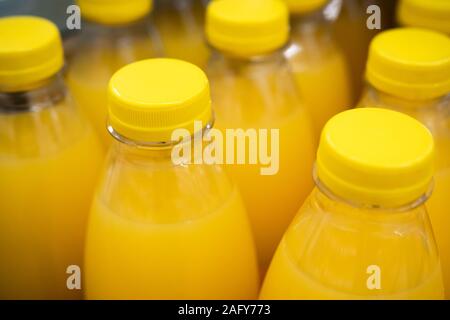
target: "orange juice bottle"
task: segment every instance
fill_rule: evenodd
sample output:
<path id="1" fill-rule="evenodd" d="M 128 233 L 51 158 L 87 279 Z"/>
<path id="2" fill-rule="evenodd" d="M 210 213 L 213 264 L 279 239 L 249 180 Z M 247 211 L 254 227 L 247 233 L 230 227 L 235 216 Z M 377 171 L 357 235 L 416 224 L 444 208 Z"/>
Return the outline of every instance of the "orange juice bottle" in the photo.
<path id="1" fill-rule="evenodd" d="M 160 0 L 156 1 L 155 12 L 155 22 L 162 39 L 165 55 L 169 57 L 185 60 L 195 64 L 200 67 L 205 68 L 209 55 L 209 51 L 204 38 L 203 31 L 205 5 L 205 1 L 199 0 Z"/>
<path id="2" fill-rule="evenodd" d="M 317 155 L 315 175 L 316 187 L 286 232 L 277 250 L 265 279 L 261 293 L 261 299 L 442 299 L 444 295 L 442 277 L 437 250 L 428 216 L 424 204 L 429 195 L 433 176 L 433 138 L 429 131 L 415 119 L 398 112 L 375 108 L 360 108 L 343 112 L 332 118 L 324 127 Z"/>
<path id="3" fill-rule="evenodd" d="M 402 26 L 413 27 L 417 27 L 430 29 L 450 35 L 450 1 L 446 0 L 400 0 L 397 9 L 397 20 Z"/>
<path id="4" fill-rule="evenodd" d="M 172 137 L 172 131 L 182 129 L 197 137 L 202 135 L 195 127 L 195 121 L 201 121 L 206 128 L 212 123 L 212 115 L 208 81 L 204 73 L 194 65 L 180 60 L 166 59 L 150 59 L 131 64 L 119 70 L 112 78 L 109 85 L 109 130 L 115 138 L 93 204 L 89 223 L 85 257 L 86 295 L 88 299 L 253 299 L 257 296 L 258 276 L 256 256 L 249 222 L 238 191 L 221 166 L 185 161 L 180 162 L 174 161 L 173 154 L 182 143 L 191 143 L 191 138 L 179 142 Z"/>
<path id="5" fill-rule="evenodd" d="M 85 226 L 98 169 L 103 157 L 100 144 L 93 130 L 72 105 L 64 84 L 60 70 L 63 65 L 63 50 L 57 27 L 45 19 L 35 17 L 18 16 L 0 19 L 0 239 L 0 299 L 61 299 L 82 298 L 82 293 L 75 279 L 75 290 L 67 288 L 68 267 L 73 265 L 81 267 L 82 263 Z"/>
<path id="6" fill-rule="evenodd" d="M 406 28 L 401 28 L 383 32 L 373 40 L 370 49 L 366 75 L 368 84 L 360 105 L 367 105 L 390 109 L 406 113 L 420 121 L 429 128 L 435 138 L 436 152 L 436 170 L 433 195 L 427 205 L 440 253 L 446 292 L 446 297 L 450 299 L 450 147 L 450 40 L 446 35 L 424 29 Z"/>
<path id="7" fill-rule="evenodd" d="M 327 0 L 285 0 L 291 13 L 291 43 L 286 52 L 298 86 L 304 102 L 313 118 L 316 135 L 318 137 L 323 126 L 333 115 L 348 108 L 352 101 L 352 94 L 350 74 L 344 55 L 338 46 L 332 30 L 333 26 L 332 15 L 326 14 L 325 5 Z"/>
<path id="8" fill-rule="evenodd" d="M 210 44 L 216 49 L 208 66 L 208 70 L 215 109 L 217 127 L 223 130 L 230 129 L 256 130 L 279 129 L 279 168 L 271 175 L 261 175 L 260 166 L 249 164 L 230 164 L 229 169 L 240 187 L 252 224 L 259 256 L 260 270 L 264 272 L 283 233 L 303 201 L 312 188 L 311 170 L 313 162 L 315 143 L 310 116 L 299 100 L 294 81 L 281 50 L 288 38 L 288 10 L 282 2 L 273 0 L 262 1 L 217 0 L 210 3 L 207 13 L 206 31 Z M 255 151 L 247 144 L 248 157 Z"/>
<path id="9" fill-rule="evenodd" d="M 77 49 L 72 50 L 67 73 L 67 80 L 76 101 L 91 121 L 105 145 L 108 146 L 112 140 L 105 129 L 107 116 L 107 84 L 113 73 L 126 64 L 142 59 L 152 57 L 160 54 L 160 47 L 155 30 L 146 18 L 152 7 L 152 0 L 77 0 L 83 18 L 80 37 L 77 41 Z"/>

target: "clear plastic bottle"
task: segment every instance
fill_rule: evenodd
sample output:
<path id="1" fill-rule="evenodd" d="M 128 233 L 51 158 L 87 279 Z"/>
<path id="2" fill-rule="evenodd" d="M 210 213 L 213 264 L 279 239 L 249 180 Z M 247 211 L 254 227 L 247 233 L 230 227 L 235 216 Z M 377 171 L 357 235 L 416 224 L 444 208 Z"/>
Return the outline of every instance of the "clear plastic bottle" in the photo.
<path id="1" fill-rule="evenodd" d="M 343 112 L 332 118 L 324 128 L 317 155 L 316 168 L 316 187 L 285 234 L 272 261 L 261 291 L 261 299 L 442 299 L 444 295 L 442 277 L 437 250 L 432 230 L 424 203 L 430 194 L 433 175 L 433 138 L 429 131 L 415 119 L 398 112 L 376 108 L 360 108 Z"/>
<path id="2" fill-rule="evenodd" d="M 73 299 L 82 297 L 82 290 L 69 290 L 66 283 L 68 276 L 66 269 L 72 265 L 82 266 L 85 226 L 98 170 L 103 159 L 102 149 L 94 131 L 74 107 L 64 84 L 61 71 L 63 64 L 63 50 L 57 27 L 50 22 L 41 18 L 24 16 L 0 19 L 0 129 L 0 299 Z"/>
<path id="3" fill-rule="evenodd" d="M 417 27 L 430 29 L 450 35 L 450 1 L 446 0 L 400 0 L 397 9 L 397 19 L 400 25 L 408 27 Z"/>
<path id="4" fill-rule="evenodd" d="M 338 45 L 333 32 L 334 21 L 339 11 L 339 2 L 333 1 L 327 6 L 327 0 L 309 0 L 305 1 L 295 0 L 285 0 L 291 12 L 291 43 L 285 53 L 289 61 L 303 100 L 313 118 L 317 138 L 319 137 L 321 129 L 328 119 L 334 115 L 350 107 L 352 103 L 351 75 L 344 55 Z"/>
<path id="5" fill-rule="evenodd" d="M 173 141 L 171 133 L 175 130 L 183 128 L 197 138 L 204 134 L 195 128 L 194 121 L 201 121 L 205 128 L 210 128 L 212 117 L 208 81 L 204 73 L 194 65 L 183 61 L 170 59 L 150 59 L 131 64 L 121 69 L 112 77 L 109 88 L 109 130 L 116 139 L 113 143 L 97 190 L 90 217 L 85 258 L 86 293 L 87 299 L 254 299 L 257 295 L 259 281 L 255 249 L 247 216 L 239 192 L 220 165 L 211 165 L 184 160 L 180 162 L 174 161 L 173 152 L 182 143 L 191 143 L 193 139 L 186 139 L 182 142 Z M 203 154 L 194 152 L 195 159 Z"/>
<path id="6" fill-rule="evenodd" d="M 155 5 L 155 23 L 161 36 L 165 55 L 172 58 L 181 59 L 193 63 L 202 68 L 206 67 L 207 62 L 209 55 L 209 50 L 205 40 L 203 30 L 205 10 L 206 8 L 205 1 L 201 0 L 158 0 Z"/>
<path id="7" fill-rule="evenodd" d="M 261 164 L 230 164 L 228 168 L 238 183 L 248 210 L 256 240 L 261 269 L 264 273 L 281 236 L 312 187 L 311 169 L 313 164 L 315 143 L 311 118 L 299 99 L 294 80 L 283 54 L 282 47 L 286 43 L 288 34 L 288 11 L 281 1 L 254 1 L 216 0 L 209 5 L 207 13 L 207 37 L 215 50 L 208 66 L 207 72 L 211 83 L 212 97 L 214 101 L 217 127 L 225 132 L 226 129 L 279 129 L 279 167 L 270 175 L 261 175 Z M 247 145 L 248 154 L 253 148 Z"/>
<path id="8" fill-rule="evenodd" d="M 77 2 L 80 7 L 83 19 L 80 33 L 75 49 L 71 51 L 66 78 L 76 101 L 94 125 L 105 146 L 109 145 L 112 140 L 105 129 L 107 116 L 107 85 L 110 78 L 119 68 L 131 62 L 162 55 L 159 37 L 148 16 L 152 8 L 152 0 L 81 0 Z"/>
<path id="9" fill-rule="evenodd" d="M 390 109 L 408 114 L 421 122 L 429 128 L 435 140 L 436 154 L 436 168 L 434 192 L 427 205 L 441 257 L 442 266 L 445 283 L 446 297 L 450 299 L 450 201 L 448 196 L 450 192 L 450 45 L 450 39 L 443 34 L 423 29 L 407 28 L 402 28 L 384 32 L 373 39 L 370 49 L 366 75 L 368 84 L 359 106 L 372 106 Z"/>

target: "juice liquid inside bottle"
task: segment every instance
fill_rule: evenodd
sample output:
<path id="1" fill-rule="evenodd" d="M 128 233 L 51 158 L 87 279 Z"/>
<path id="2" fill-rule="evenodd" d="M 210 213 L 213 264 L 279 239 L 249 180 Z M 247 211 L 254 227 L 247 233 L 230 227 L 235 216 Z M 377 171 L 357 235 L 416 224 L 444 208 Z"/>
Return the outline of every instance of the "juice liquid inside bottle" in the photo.
<path id="1" fill-rule="evenodd" d="M 406 28 L 382 33 L 374 39 L 372 44 L 367 69 L 368 84 L 359 106 L 372 106 L 390 109 L 410 115 L 424 124 L 432 132 L 435 142 L 436 156 L 435 163 L 436 171 L 434 179 L 434 190 L 427 205 L 440 254 L 447 298 L 450 298 L 450 200 L 448 199 L 450 182 L 450 87 L 448 79 L 448 71 L 450 67 L 450 40 L 444 35 L 430 31 L 415 29 Z M 391 70 L 387 71 L 379 68 L 376 60 L 382 54 L 391 64 Z M 391 87 L 384 82 L 379 82 L 377 74 L 384 75 L 386 82 L 393 78 L 402 88 Z M 408 45 L 408 53 L 401 47 L 405 42 L 414 43 Z M 400 65 L 396 63 L 398 58 L 404 62 Z M 421 67 L 420 72 L 415 66 L 420 63 Z M 433 83 L 432 87 L 425 82 Z"/>
<path id="2" fill-rule="evenodd" d="M 71 299 L 82 298 L 82 290 L 69 290 L 66 283 L 69 276 L 66 271 L 70 265 L 82 266 L 85 225 L 99 166 L 103 159 L 101 146 L 93 130 L 73 106 L 64 86 L 62 76 L 58 71 L 63 65 L 62 48 L 56 26 L 44 19 L 31 17 L 0 18 L 0 40 L 4 45 L 0 51 L 0 246 L 0 299 Z M 2 72 L 7 68 L 12 73 L 9 77 Z"/>
<path id="3" fill-rule="evenodd" d="M 291 42 L 285 53 L 292 69 L 303 100 L 313 118 L 316 135 L 318 137 L 323 126 L 330 117 L 350 107 L 352 101 L 351 75 L 344 54 L 338 46 L 332 30 L 334 22 L 323 12 L 325 1 L 303 1 L 301 6 L 298 0 L 286 0 L 291 12 Z M 309 2 L 313 2 L 317 5 L 310 7 L 302 7 Z"/>
<path id="4" fill-rule="evenodd" d="M 316 171 L 316 187 L 311 194 L 284 235 L 271 264 L 261 291 L 261 299 L 442 299 L 444 295 L 442 277 L 438 254 L 432 230 L 424 203 L 429 195 L 433 169 L 433 140 L 431 134 L 419 122 L 398 112 L 373 108 L 364 108 L 344 112 L 331 119 L 324 129 L 317 156 Z"/>
<path id="5" fill-rule="evenodd" d="M 75 100 L 93 124 L 106 148 L 112 140 L 106 130 L 107 110 L 107 84 L 113 73 L 126 64 L 143 59 L 159 55 L 161 50 L 156 31 L 146 16 L 151 10 L 151 1 L 133 0 L 129 1 L 121 0 L 107 1 L 79 0 L 79 5 L 84 19 L 81 33 L 77 42 L 77 48 L 71 53 L 66 76 L 68 84 L 74 96 Z"/>
<path id="6" fill-rule="evenodd" d="M 287 11 L 283 4 L 268 1 L 264 5 L 260 2 L 217 1 L 210 4 L 207 29 L 210 42 L 220 50 L 214 53 L 208 67 L 208 75 L 211 82 L 212 97 L 215 105 L 216 126 L 225 133 L 227 129 L 260 130 L 278 129 L 279 137 L 277 142 L 279 156 L 274 159 L 275 150 L 271 150 L 272 162 L 279 162 L 272 174 L 263 175 L 260 168 L 269 166 L 260 162 L 255 165 L 248 161 L 244 164 L 230 163 L 227 167 L 239 186 L 249 213 L 258 251 L 261 273 L 265 272 L 282 234 L 312 187 L 311 167 L 313 162 L 315 143 L 311 118 L 299 99 L 293 78 L 281 51 L 277 49 L 284 44 L 283 38 L 279 43 L 269 44 L 269 53 L 257 47 L 255 52 L 241 53 L 238 43 L 220 43 L 220 30 L 214 27 L 220 23 L 221 17 L 229 18 L 234 15 L 240 15 L 243 19 L 235 25 L 228 25 L 230 32 L 235 28 L 241 27 L 242 33 L 252 34 L 252 26 L 248 27 L 247 19 L 255 18 L 269 21 L 273 17 L 267 12 L 275 12 L 284 20 L 287 31 Z M 258 152 L 247 140 L 247 160 Z M 266 31 L 276 34 L 280 31 L 275 29 Z M 236 41 L 246 41 L 237 37 Z M 262 35 L 256 32 L 255 38 Z M 267 145 L 272 145 L 270 138 Z"/>
<path id="7" fill-rule="evenodd" d="M 110 131 L 120 140 L 113 143 L 93 204 L 90 219 L 86 250 L 86 290 L 88 299 L 255 299 L 258 288 L 258 274 L 255 250 L 247 215 L 237 189 L 221 166 L 183 162 L 176 165 L 172 159 L 174 144 L 153 144 L 164 141 L 169 142 L 171 138 L 170 132 L 177 127 L 186 128 L 193 134 L 192 124 L 193 120 L 201 120 L 206 126 L 211 120 L 208 80 L 200 69 L 186 62 L 169 59 L 157 59 L 138 62 L 125 67 L 113 76 L 110 86 Z M 150 118 L 154 112 L 161 112 L 160 122 L 144 123 L 134 123 L 128 119 Z M 123 104 L 126 109 L 119 109 L 118 104 Z M 143 117 L 131 117 L 134 109 L 135 114 Z M 133 109 L 134 103 L 141 107 Z M 123 117 L 127 111 L 130 117 Z"/>
<path id="8" fill-rule="evenodd" d="M 193 63 L 200 67 L 205 68 L 209 55 L 209 51 L 204 38 L 203 31 L 204 17 L 206 5 L 206 1 L 198 0 L 161 0 L 156 2 L 155 9 L 155 23 L 162 40 L 164 48 L 164 52 L 166 56 L 183 60 Z"/>

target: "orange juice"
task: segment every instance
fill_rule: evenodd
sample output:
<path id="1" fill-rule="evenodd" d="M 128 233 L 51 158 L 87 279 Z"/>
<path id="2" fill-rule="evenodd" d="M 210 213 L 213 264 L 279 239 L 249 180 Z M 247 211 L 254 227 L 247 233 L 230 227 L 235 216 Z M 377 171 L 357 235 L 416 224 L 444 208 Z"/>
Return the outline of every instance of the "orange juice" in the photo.
<path id="1" fill-rule="evenodd" d="M 223 172 L 206 168 L 189 169 L 164 167 L 153 168 L 124 160 L 123 165 L 113 171 L 119 181 L 107 185 L 113 189 L 109 199 L 102 194 L 98 195 L 93 206 L 86 254 L 87 298 L 116 299 L 244 299 L 255 298 L 257 290 L 255 255 L 243 205 L 237 190 L 233 188 Z M 208 200 L 197 188 L 186 194 L 186 189 L 194 186 L 208 189 Z M 112 260 L 111 266 L 105 268 L 104 264 Z M 208 184 L 208 180 L 214 181 L 213 185 Z M 111 199 L 117 193 L 116 201 Z"/>
<path id="2" fill-rule="evenodd" d="M 162 39 L 165 55 L 169 57 L 180 59 L 193 63 L 200 67 L 205 68 L 209 54 L 208 48 L 204 39 L 203 30 L 205 5 L 203 0 L 161 0 L 157 2 L 155 10 L 155 22 Z"/>
<path id="3" fill-rule="evenodd" d="M 429 193 L 433 172 L 433 139 L 429 131 L 414 119 L 397 112 L 373 108 L 364 108 L 344 112 L 332 118 L 324 128 L 317 155 L 316 170 L 316 187 L 285 234 L 272 261 L 261 291 L 261 299 L 442 299 L 444 295 L 442 277 L 437 249 L 424 203 Z"/>
<path id="4" fill-rule="evenodd" d="M 403 28 L 385 32 L 376 37 L 372 43 L 367 68 L 367 76 L 369 84 L 359 106 L 373 106 L 391 109 L 405 113 L 420 121 L 430 129 L 435 140 L 436 156 L 436 170 L 433 194 L 427 204 L 441 258 L 447 298 L 450 298 L 450 200 L 448 200 L 450 179 L 450 101 L 449 97 L 450 85 L 448 78 L 450 67 L 450 40 L 444 35 L 427 30 Z M 381 68 L 381 56 L 389 67 L 389 70 Z M 402 61 L 401 65 L 396 61 Z"/>
<path id="5" fill-rule="evenodd" d="M 199 68 L 187 62 L 169 59 L 154 59 L 134 63 L 119 70 L 111 79 L 109 94 L 110 131 L 119 141 L 113 143 L 91 211 L 85 255 L 86 295 L 88 299 L 253 299 L 257 297 L 258 283 L 258 273 L 255 251 L 249 223 L 240 195 L 221 166 L 189 163 L 174 163 L 172 156 L 173 148 L 179 144 L 170 137 L 174 129 L 184 128 L 189 134 L 197 134 L 193 126 L 194 121 L 210 122 L 212 116 L 207 78 Z"/>
<path id="6" fill-rule="evenodd" d="M 79 4 L 84 18 L 82 31 L 76 47 L 71 54 L 66 77 L 69 86 L 81 110 L 91 121 L 106 147 L 112 141 L 106 130 L 107 108 L 107 85 L 110 78 L 116 70 L 129 63 L 154 56 L 160 54 L 160 47 L 156 39 L 155 32 L 149 22 L 144 19 L 151 9 L 151 0 L 102 0 L 98 1 L 90 0 L 79 0 Z"/>
<path id="7" fill-rule="evenodd" d="M 0 241 L 0 299 L 69 299 L 82 298 L 82 290 L 69 290 L 66 282 L 68 277 L 67 268 L 73 265 L 82 267 L 85 225 L 99 165 L 103 157 L 100 145 L 94 132 L 72 106 L 60 74 L 54 75 L 63 64 L 62 49 L 57 28 L 47 20 L 31 17 L 0 18 L 0 41 L 4 44 L 0 50 Z M 9 74 L 3 71 L 9 68 Z"/>
<path id="8" fill-rule="evenodd" d="M 257 246 L 261 271 L 264 272 L 284 231 L 312 187 L 311 171 L 315 144 L 311 120 L 308 113 L 299 100 L 292 75 L 279 47 L 283 45 L 287 39 L 288 21 L 287 9 L 279 2 L 268 1 L 264 2 L 252 1 L 247 2 L 228 0 L 211 2 L 208 9 L 207 22 L 207 33 L 210 43 L 219 50 L 212 58 L 208 67 L 217 126 L 223 131 L 227 129 L 279 129 L 279 169 L 271 175 L 262 175 L 258 165 L 250 164 L 230 164 L 228 168 L 241 190 L 252 224 Z M 252 35 L 254 47 L 249 46 L 243 47 L 238 44 L 246 42 L 245 34 Z M 255 20 L 268 26 L 266 31 L 251 23 Z M 241 30 L 242 39 L 236 35 L 236 29 Z M 276 39 L 276 42 L 265 42 L 268 38 Z M 252 147 L 248 145 L 246 150 L 251 153 Z M 227 27 L 219 28 L 222 24 Z"/>
<path id="9" fill-rule="evenodd" d="M 352 92 L 350 75 L 344 55 L 338 46 L 332 32 L 332 24 L 322 11 L 326 0 L 320 1 L 310 0 L 306 1 L 292 0 L 285 0 L 289 7 L 292 16 L 291 21 L 291 42 L 285 53 L 290 63 L 297 84 L 306 107 L 312 115 L 317 137 L 326 121 L 335 114 L 348 108 L 352 102 Z"/>

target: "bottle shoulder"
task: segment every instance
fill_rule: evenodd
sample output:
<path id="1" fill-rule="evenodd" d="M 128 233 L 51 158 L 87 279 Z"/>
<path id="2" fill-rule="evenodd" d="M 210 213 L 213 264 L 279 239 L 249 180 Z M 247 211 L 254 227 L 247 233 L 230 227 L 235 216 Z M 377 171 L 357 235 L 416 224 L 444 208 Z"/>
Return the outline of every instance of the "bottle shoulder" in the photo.
<path id="1" fill-rule="evenodd" d="M 197 219 L 212 213 L 228 200 L 236 190 L 235 186 L 229 178 L 223 167 L 217 165 L 197 164 L 174 164 L 166 153 L 149 155 L 147 151 L 142 154 L 130 153 L 115 149 L 115 145 L 113 145 L 108 155 L 98 187 L 96 199 L 101 202 L 112 213 L 128 219 L 166 224 Z"/>
<path id="2" fill-rule="evenodd" d="M 308 277 L 326 287 L 345 292 L 362 295 L 372 295 L 366 285 L 368 267 L 375 265 L 381 269 L 384 282 L 382 294 L 406 292 L 424 284 L 439 271 L 439 259 L 426 209 L 423 205 L 406 212 L 394 212 L 359 209 L 327 198 L 316 188 L 300 210 L 283 239 L 283 246 L 288 257 L 296 268 Z M 402 278 L 398 280 L 398 274 L 402 274 Z"/>

